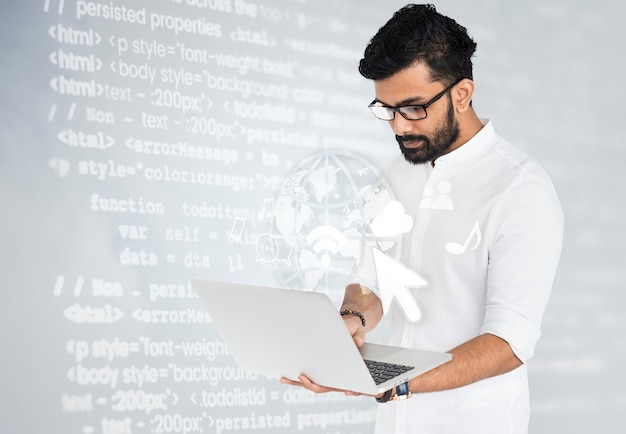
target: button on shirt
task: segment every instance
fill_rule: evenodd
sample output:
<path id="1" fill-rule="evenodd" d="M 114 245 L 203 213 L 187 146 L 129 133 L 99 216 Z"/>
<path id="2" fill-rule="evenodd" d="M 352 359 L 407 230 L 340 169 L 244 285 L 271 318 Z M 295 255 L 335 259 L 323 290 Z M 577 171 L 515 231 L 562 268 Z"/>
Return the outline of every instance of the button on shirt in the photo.
<path id="1" fill-rule="evenodd" d="M 535 161 L 497 135 L 490 121 L 483 120 L 484 127 L 467 143 L 431 164 L 412 165 L 400 157 L 385 170 L 385 177 L 395 197 L 414 220 L 413 228 L 402 237 L 401 262 L 425 279 L 429 285 L 414 290 L 413 294 L 421 312 L 421 319 L 415 323 L 406 318 L 403 310 L 394 302 L 386 313 L 391 322 L 391 344 L 437 351 L 447 351 L 483 333 L 493 334 L 507 341 L 518 358 L 525 363 L 533 354 L 561 250 L 563 229 L 562 211 L 550 179 Z M 528 428 L 529 404 L 527 371 L 524 365 L 512 372 L 449 391 L 416 394 L 410 400 L 379 405 L 376 433 L 526 433 Z M 363 267 L 364 276 L 371 275 L 374 266 L 367 259 Z"/>

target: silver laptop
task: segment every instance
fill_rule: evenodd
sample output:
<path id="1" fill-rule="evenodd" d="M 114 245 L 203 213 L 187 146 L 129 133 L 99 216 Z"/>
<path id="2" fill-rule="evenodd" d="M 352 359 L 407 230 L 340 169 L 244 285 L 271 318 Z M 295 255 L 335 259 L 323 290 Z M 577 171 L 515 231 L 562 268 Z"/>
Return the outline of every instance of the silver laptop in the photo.
<path id="1" fill-rule="evenodd" d="M 191 283 L 208 312 L 217 330 L 222 336 L 231 353 L 241 368 L 258 373 L 297 380 L 299 374 L 305 374 L 314 382 L 324 386 L 374 395 L 380 393 L 447 362 L 452 358 L 451 354 L 366 343 L 360 349 L 356 346 L 335 306 L 326 294 L 320 293 L 192 279 Z M 391 373 L 375 379 L 367 366 L 375 364 L 391 365 Z"/>

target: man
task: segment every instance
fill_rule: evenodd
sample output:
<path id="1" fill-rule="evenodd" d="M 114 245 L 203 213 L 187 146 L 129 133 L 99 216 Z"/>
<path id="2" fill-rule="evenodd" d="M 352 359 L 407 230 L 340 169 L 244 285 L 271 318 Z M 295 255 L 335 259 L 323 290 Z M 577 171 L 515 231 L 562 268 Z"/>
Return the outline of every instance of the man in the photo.
<path id="1" fill-rule="evenodd" d="M 377 397 L 379 404 L 376 433 L 524 433 L 528 432 L 529 400 L 526 361 L 532 357 L 540 332 L 540 326 L 561 251 L 563 228 L 562 212 L 550 180 L 536 162 L 497 135 L 490 121 L 478 117 L 471 104 L 474 91 L 471 59 L 477 46 L 463 27 L 450 18 L 440 15 L 432 5 L 409 5 L 395 13 L 370 42 L 358 67 L 363 76 L 374 81 L 375 99 L 370 106 L 374 115 L 390 124 L 404 157 L 393 162 L 385 175 L 396 197 L 415 220 L 413 229 L 403 237 L 402 262 L 425 278 L 429 285 L 414 294 L 422 312 L 422 320 L 415 324 L 405 318 L 401 309 L 393 304 L 387 313 L 392 319 L 390 343 L 452 353 L 453 360 Z M 361 284 L 347 286 L 341 313 L 357 345 L 363 344 L 366 334 L 380 321 L 383 311 L 378 295 Z M 331 391 L 301 376 L 299 382 L 283 379 L 284 383 L 299 385 L 316 392 Z"/>

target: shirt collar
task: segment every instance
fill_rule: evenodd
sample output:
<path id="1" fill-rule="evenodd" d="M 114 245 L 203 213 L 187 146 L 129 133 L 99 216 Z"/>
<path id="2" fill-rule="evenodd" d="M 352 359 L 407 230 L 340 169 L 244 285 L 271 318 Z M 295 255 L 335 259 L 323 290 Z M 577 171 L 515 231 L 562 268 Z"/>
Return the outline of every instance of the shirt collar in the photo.
<path id="1" fill-rule="evenodd" d="M 480 120 L 483 126 L 470 140 L 453 151 L 447 154 L 441 156 L 434 161 L 434 166 L 448 165 L 462 162 L 474 158 L 478 155 L 482 155 L 492 142 L 496 135 L 491 120 L 482 117 Z"/>

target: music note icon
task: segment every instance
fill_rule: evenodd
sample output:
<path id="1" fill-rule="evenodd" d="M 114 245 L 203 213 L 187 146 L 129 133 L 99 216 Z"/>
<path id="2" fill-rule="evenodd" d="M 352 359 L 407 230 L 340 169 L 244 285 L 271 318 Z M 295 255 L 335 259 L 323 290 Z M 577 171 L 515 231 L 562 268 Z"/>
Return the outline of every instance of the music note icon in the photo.
<path id="1" fill-rule="evenodd" d="M 470 250 L 476 249 L 480 243 L 482 238 L 480 230 L 479 221 L 477 220 L 474 225 L 467 238 L 463 244 L 456 242 L 450 242 L 446 243 L 445 247 L 448 252 L 453 254 L 458 255 L 465 253 L 473 238 L 477 239 Z"/>

